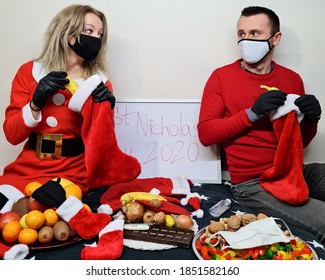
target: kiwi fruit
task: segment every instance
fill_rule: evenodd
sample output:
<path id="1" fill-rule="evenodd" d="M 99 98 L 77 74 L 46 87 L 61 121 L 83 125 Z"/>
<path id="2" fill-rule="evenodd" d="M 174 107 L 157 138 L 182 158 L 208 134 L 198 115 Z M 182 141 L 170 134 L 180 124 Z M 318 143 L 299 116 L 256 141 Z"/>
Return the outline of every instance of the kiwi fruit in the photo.
<path id="1" fill-rule="evenodd" d="M 41 243 L 48 243 L 52 241 L 54 236 L 54 231 L 52 227 L 48 226 L 44 226 L 39 230 L 38 235 L 38 241 Z"/>
<path id="2" fill-rule="evenodd" d="M 28 203 L 29 198 L 27 197 L 23 197 L 21 198 L 15 202 L 12 208 L 12 211 L 16 212 L 21 217 L 28 213 L 29 212 Z"/>
<path id="3" fill-rule="evenodd" d="M 54 238 L 59 241 L 66 241 L 70 236 L 70 229 L 69 225 L 65 222 L 61 220 L 57 222 L 53 227 Z"/>

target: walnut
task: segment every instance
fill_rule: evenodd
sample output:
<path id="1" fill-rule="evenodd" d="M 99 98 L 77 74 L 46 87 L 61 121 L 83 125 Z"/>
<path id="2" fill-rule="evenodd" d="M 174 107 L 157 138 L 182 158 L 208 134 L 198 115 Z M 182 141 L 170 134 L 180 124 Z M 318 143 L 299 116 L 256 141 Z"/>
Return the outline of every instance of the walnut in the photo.
<path id="1" fill-rule="evenodd" d="M 262 213 L 259 213 L 257 216 L 257 220 L 259 220 L 263 219 L 268 218 L 268 216 Z"/>
<path id="2" fill-rule="evenodd" d="M 153 223 L 156 224 L 158 224 L 159 225 L 164 223 L 165 221 L 165 214 L 163 212 L 159 212 L 155 214 L 153 219 Z"/>
<path id="3" fill-rule="evenodd" d="M 160 208 L 162 205 L 162 201 L 158 199 L 151 199 L 149 202 L 150 206 L 157 208 Z"/>
<path id="4" fill-rule="evenodd" d="M 257 219 L 256 215 L 252 214 L 244 214 L 243 216 L 242 214 L 242 218 L 241 222 L 243 226 L 247 225 L 248 224 L 257 220 Z"/>
<path id="5" fill-rule="evenodd" d="M 232 215 L 229 219 L 228 223 L 228 227 L 229 231 L 236 231 L 240 228 L 241 224 L 241 219 L 236 215 Z"/>
<path id="6" fill-rule="evenodd" d="M 211 221 L 209 226 L 208 227 L 208 231 L 211 233 L 216 233 L 220 231 L 224 231 L 225 229 L 225 225 L 223 223 L 219 222 Z"/>

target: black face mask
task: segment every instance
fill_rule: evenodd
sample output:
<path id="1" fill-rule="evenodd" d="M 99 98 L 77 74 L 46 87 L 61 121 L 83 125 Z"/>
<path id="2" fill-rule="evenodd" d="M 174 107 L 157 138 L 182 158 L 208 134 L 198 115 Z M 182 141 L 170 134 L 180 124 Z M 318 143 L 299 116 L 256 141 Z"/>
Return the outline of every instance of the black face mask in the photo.
<path id="1" fill-rule="evenodd" d="M 100 50 L 101 46 L 101 39 L 99 38 L 83 34 L 80 35 L 80 40 L 76 40 L 75 44 L 71 46 L 70 42 L 69 45 L 74 51 L 77 55 L 88 61 L 94 60 L 97 56 Z"/>

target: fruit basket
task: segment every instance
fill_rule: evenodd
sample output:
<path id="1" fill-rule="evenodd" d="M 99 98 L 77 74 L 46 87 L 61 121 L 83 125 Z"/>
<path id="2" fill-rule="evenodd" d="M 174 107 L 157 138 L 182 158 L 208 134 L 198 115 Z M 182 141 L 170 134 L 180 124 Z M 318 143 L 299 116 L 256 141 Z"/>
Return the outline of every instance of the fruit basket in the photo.
<path id="1" fill-rule="evenodd" d="M 318 260 L 318 257 L 316 253 L 306 242 L 295 236 L 291 236 L 290 242 L 286 243 L 279 242 L 267 245 L 244 249 L 233 249 L 228 247 L 225 239 L 214 236 L 211 238 L 205 236 L 206 227 L 198 231 L 194 237 L 192 243 L 193 250 L 198 259 L 205 260 Z"/>

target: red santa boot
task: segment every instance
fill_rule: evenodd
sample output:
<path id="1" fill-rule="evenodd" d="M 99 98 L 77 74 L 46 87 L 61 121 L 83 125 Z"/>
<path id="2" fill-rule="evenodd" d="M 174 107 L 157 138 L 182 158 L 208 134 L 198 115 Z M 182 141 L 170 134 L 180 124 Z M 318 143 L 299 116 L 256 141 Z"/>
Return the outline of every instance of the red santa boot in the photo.
<path id="1" fill-rule="evenodd" d="M 80 200 L 73 196 L 69 196 L 61 205 L 56 211 L 57 214 L 73 228 L 74 228 L 79 235 L 84 239 L 90 239 L 94 237 L 111 221 L 111 216 L 105 213 L 91 213 L 85 208 Z"/>
<path id="2" fill-rule="evenodd" d="M 93 75 L 84 82 L 81 85 L 73 95 L 69 103 L 69 108 L 74 111 L 81 112 L 83 117 L 82 136 L 85 146 L 85 161 L 87 170 L 88 188 L 96 188 L 104 186 L 108 186 L 123 182 L 127 182 L 137 178 L 141 171 L 141 167 L 137 159 L 121 151 L 118 145 L 115 133 L 114 124 L 114 111 L 108 101 L 100 102 L 94 102 L 91 95 L 94 90 L 102 81 L 99 75 Z M 107 86 L 111 91 L 111 85 L 106 81 Z"/>
<path id="3" fill-rule="evenodd" d="M 293 94 L 288 94 L 285 104 L 276 111 L 271 117 L 275 134 L 278 140 L 278 144 L 274 160 L 274 165 L 263 173 L 260 178 L 260 182 L 261 186 L 275 197 L 284 202 L 295 205 L 303 204 L 308 200 L 309 190 L 304 178 L 302 170 L 303 162 L 303 146 L 300 128 L 298 120 L 302 117 L 300 112 L 296 105 L 294 105 L 294 100 L 300 96 Z"/>
<path id="4" fill-rule="evenodd" d="M 29 251 L 29 249 L 27 245 L 23 244 L 17 244 L 12 246 L 8 246 L 0 242 L 0 259 L 7 260 L 23 260 L 28 255 Z"/>
<path id="5" fill-rule="evenodd" d="M 104 228 L 100 231 L 98 244 L 94 246 L 91 245 L 84 248 L 81 253 L 81 260 L 114 260 L 118 259 L 121 255 L 123 251 L 123 233 L 124 219 L 116 219 L 110 223 Z"/>

